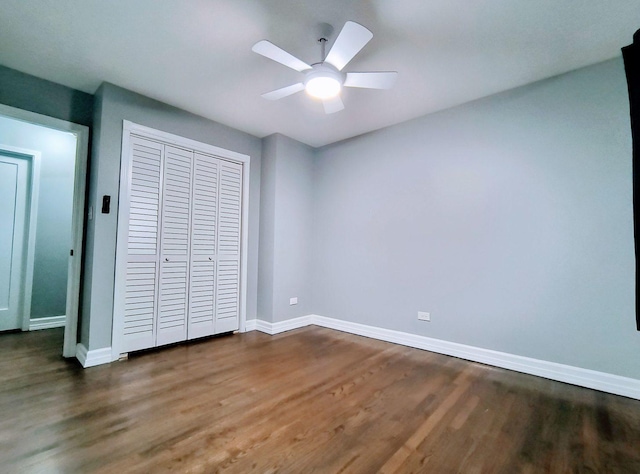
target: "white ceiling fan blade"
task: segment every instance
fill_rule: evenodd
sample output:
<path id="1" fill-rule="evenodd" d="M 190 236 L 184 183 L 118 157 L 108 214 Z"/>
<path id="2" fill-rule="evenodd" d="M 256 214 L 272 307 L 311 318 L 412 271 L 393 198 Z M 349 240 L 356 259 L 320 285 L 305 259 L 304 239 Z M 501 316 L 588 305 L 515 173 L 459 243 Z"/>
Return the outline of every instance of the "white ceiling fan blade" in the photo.
<path id="1" fill-rule="evenodd" d="M 372 39 L 373 35 L 371 31 L 359 24 L 351 21 L 347 21 L 337 38 L 325 60 L 341 71 L 351 59 Z"/>
<path id="2" fill-rule="evenodd" d="M 395 83 L 397 76 L 397 72 L 356 72 L 354 73 L 347 73 L 345 81 L 343 85 L 346 87 L 352 87 L 376 89 L 390 89 Z"/>
<path id="3" fill-rule="evenodd" d="M 311 66 L 290 54 L 267 40 L 263 40 L 258 42 L 252 47 L 252 51 L 264 56 L 297 71 L 302 72 L 311 68 Z"/>
<path id="4" fill-rule="evenodd" d="M 269 100 L 277 100 L 288 96 L 303 90 L 305 85 L 302 83 L 298 83 L 283 88 L 277 89 L 273 91 L 262 94 L 262 97 Z"/>
<path id="5" fill-rule="evenodd" d="M 335 97 L 330 99 L 323 100 L 323 104 L 324 108 L 326 114 L 331 114 L 340 111 L 344 109 L 344 105 L 339 95 Z"/>

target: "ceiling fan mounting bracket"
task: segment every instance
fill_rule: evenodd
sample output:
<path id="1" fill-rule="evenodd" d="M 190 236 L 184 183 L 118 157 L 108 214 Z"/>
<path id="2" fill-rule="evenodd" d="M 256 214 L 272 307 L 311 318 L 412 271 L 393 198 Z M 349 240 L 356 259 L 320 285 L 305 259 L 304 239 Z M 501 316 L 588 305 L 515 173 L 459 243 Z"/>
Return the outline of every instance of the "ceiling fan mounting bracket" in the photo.
<path id="1" fill-rule="evenodd" d="M 331 38 L 332 38 L 334 32 L 334 28 L 331 24 L 324 22 L 320 22 L 322 23 L 317 24 L 316 30 L 315 30 L 317 39 L 318 38 L 323 38 L 327 40 Z"/>

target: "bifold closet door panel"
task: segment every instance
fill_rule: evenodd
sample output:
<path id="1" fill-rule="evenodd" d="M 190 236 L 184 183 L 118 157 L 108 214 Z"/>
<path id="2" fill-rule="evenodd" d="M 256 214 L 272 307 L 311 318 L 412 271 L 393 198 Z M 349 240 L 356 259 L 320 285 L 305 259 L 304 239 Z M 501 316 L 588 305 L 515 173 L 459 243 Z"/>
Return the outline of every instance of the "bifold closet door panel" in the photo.
<path id="1" fill-rule="evenodd" d="M 192 211 L 189 308 L 188 339 L 208 336 L 215 333 L 215 286 L 216 264 L 216 249 L 218 205 L 219 160 L 207 155 L 196 153 L 194 155 L 194 169 Z"/>
<path id="2" fill-rule="evenodd" d="M 215 330 L 216 334 L 239 330 L 240 278 L 241 219 L 242 201 L 242 165 L 221 160 L 220 165 L 219 192 L 219 206 L 217 252 L 216 291 L 216 317 Z"/>
<path id="3" fill-rule="evenodd" d="M 189 274 L 191 188 L 193 161 L 193 152 L 166 145 L 163 172 L 161 218 L 160 277 L 156 345 L 162 345 L 185 340 L 187 336 L 187 327 Z"/>
<path id="4" fill-rule="evenodd" d="M 131 137 L 128 190 L 128 210 L 127 258 L 122 343 L 122 351 L 127 352 L 155 346 L 156 336 L 156 298 L 158 282 L 159 232 L 159 217 L 163 152 L 163 145 L 136 137 Z"/>

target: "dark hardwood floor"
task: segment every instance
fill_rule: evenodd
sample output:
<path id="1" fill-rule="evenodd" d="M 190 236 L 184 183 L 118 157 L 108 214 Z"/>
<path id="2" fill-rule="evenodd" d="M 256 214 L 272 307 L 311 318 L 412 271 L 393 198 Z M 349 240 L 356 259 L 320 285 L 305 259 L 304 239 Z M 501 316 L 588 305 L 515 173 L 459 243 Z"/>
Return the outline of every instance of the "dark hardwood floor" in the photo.
<path id="1" fill-rule="evenodd" d="M 61 359 L 62 330 L 0 335 L 0 471 L 4 473 L 156 473 L 160 472 L 359 473 L 522 473 L 529 472 L 640 473 L 640 402 L 436 354 L 315 327 L 310 327 L 273 336 L 255 332 L 193 343 L 132 356 L 128 361 L 83 370 L 76 362 Z"/>

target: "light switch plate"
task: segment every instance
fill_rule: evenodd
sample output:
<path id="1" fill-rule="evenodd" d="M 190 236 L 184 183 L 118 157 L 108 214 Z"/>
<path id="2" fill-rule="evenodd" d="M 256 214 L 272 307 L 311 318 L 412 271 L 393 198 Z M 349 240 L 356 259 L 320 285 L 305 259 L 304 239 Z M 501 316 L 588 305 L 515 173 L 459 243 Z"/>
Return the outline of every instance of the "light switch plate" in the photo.
<path id="1" fill-rule="evenodd" d="M 430 321 L 430 313 L 428 312 L 418 312 L 418 320 L 425 321 Z"/>
<path id="2" fill-rule="evenodd" d="M 298 304 L 298 299 L 297 297 L 293 297 L 291 298 L 290 299 L 290 305 L 294 305 Z"/>

